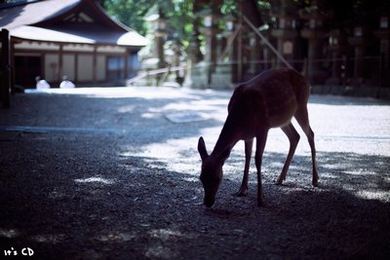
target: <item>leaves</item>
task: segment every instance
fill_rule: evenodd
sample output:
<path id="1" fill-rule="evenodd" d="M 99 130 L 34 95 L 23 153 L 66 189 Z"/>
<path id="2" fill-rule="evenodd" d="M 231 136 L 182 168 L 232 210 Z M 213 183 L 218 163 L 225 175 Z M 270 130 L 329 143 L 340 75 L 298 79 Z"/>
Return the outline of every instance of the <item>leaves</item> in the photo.
<path id="1" fill-rule="evenodd" d="M 115 19 L 119 21 L 140 33 L 144 35 L 146 34 L 147 28 L 145 24 L 144 17 L 150 8 L 155 4 L 155 0 L 102 0 L 102 5 L 108 13 L 110 15 Z"/>

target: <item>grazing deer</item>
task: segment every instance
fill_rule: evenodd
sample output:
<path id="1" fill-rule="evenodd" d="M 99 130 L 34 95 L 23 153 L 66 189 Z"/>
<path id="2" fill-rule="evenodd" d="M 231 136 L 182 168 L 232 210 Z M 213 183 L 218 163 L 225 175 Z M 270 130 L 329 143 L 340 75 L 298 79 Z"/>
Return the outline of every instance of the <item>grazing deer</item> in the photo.
<path id="1" fill-rule="evenodd" d="M 223 175 L 222 168 L 225 161 L 229 156 L 232 149 L 239 140 L 245 140 L 245 166 L 243 180 L 238 195 L 246 195 L 248 188 L 248 176 L 253 140 L 256 136 L 256 147 L 255 162 L 257 170 L 257 198 L 258 206 L 263 206 L 263 198 L 261 172 L 262 157 L 269 129 L 280 126 L 289 139 L 290 145 L 288 155 L 281 173 L 277 180 L 277 184 L 281 184 L 285 180 L 288 169 L 300 137 L 291 122 L 292 116 L 296 119 L 306 135 L 310 144 L 312 159 L 312 186 L 318 186 L 318 175 L 316 163 L 316 153 L 314 139 L 314 134 L 309 124 L 307 106 L 310 91 L 308 82 L 295 70 L 283 68 L 264 72 L 247 82 L 240 84 L 235 90 L 228 105 L 228 115 L 212 153 L 208 155 L 203 137 L 199 137 L 198 149 L 202 162 L 200 179 L 205 190 L 204 203 L 208 208 L 213 205 Z"/>

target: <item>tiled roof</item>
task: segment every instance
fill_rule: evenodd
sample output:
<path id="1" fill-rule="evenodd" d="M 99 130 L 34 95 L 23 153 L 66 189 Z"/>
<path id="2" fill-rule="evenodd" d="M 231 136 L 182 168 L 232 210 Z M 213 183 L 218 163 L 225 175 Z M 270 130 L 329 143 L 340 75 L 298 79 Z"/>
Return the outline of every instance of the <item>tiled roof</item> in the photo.
<path id="1" fill-rule="evenodd" d="M 23 5 L 18 5 L 10 8 L 6 8 L 0 9 L 0 27 L 9 29 L 10 30 L 17 27 L 25 25 L 29 25 L 37 23 L 62 14 L 66 12 L 81 2 L 81 0 L 48 0 L 46 1 L 41 1 L 30 3 Z"/>
<path id="2" fill-rule="evenodd" d="M 147 40 L 135 31 L 119 23 L 114 21 L 92 0 L 45 0 L 16 6 L 9 8 L 0 9 L 0 28 L 5 28 L 9 30 L 12 37 L 22 39 L 40 41 L 91 44 L 104 44 L 141 47 L 146 45 Z M 77 12 L 87 13 L 95 21 L 91 23 L 72 23 L 63 19 Z"/>

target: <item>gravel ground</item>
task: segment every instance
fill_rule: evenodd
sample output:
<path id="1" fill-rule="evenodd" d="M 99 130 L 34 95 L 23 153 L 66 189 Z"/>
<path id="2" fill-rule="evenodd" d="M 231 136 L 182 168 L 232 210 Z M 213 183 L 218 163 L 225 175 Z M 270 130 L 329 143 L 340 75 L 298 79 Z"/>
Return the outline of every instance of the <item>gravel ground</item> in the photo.
<path id="1" fill-rule="evenodd" d="M 249 194 L 245 198 L 231 195 L 239 189 L 244 163 L 243 144 L 237 144 L 224 168 L 225 176 L 213 209 L 205 209 L 202 204 L 202 188 L 198 178 L 200 160 L 196 150 L 197 140 L 203 134 L 209 150 L 214 144 L 226 116 L 226 105 L 231 92 L 183 90 L 164 88 L 110 88 L 105 89 L 50 90 L 43 93 L 18 94 L 12 98 L 12 109 L 0 111 L 0 257 L 8 250 L 21 256 L 23 248 L 32 248 L 37 259 L 333 259 L 357 258 L 389 259 L 390 249 L 390 104 L 375 100 L 325 96 L 313 96 L 310 101 L 309 110 L 312 127 L 316 134 L 320 180 L 319 188 L 311 187 L 310 150 L 305 138 L 301 139 L 285 184 L 277 187 L 274 183 L 283 165 L 288 148 L 286 139 L 280 130 L 271 130 L 266 148 L 263 165 L 264 191 L 266 206 L 260 209 L 256 205 L 256 187 L 254 162 L 251 167 Z"/>

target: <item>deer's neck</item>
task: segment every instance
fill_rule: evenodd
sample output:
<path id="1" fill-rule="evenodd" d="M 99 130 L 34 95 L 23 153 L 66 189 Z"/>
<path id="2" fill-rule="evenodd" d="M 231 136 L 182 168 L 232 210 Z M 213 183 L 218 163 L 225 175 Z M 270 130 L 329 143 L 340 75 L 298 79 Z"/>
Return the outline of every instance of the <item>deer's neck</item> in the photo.
<path id="1" fill-rule="evenodd" d="M 234 126 L 228 118 L 223 127 L 215 146 L 213 151 L 210 156 L 214 157 L 215 159 L 219 161 L 223 164 L 224 162 L 229 156 L 232 149 L 239 139 L 238 133 L 237 132 Z"/>

